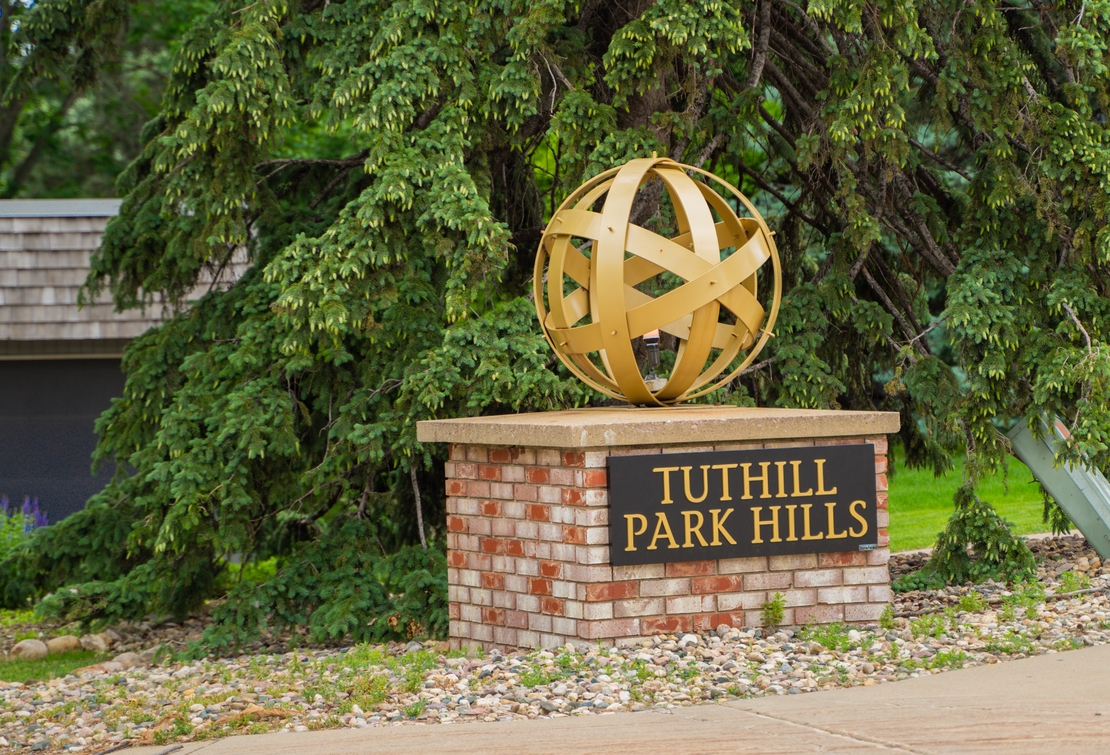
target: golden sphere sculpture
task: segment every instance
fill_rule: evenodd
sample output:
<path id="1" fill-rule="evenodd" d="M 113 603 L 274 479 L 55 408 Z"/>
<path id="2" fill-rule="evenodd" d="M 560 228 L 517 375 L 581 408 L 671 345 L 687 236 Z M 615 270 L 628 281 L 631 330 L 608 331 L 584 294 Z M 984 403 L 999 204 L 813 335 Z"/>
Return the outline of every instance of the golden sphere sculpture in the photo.
<path id="1" fill-rule="evenodd" d="M 696 398 L 720 388 L 751 364 L 770 336 L 781 300 L 781 265 L 771 231 L 749 200 L 731 185 L 708 172 L 664 158 L 639 158 L 603 173 L 579 187 L 557 208 L 541 239 L 534 271 L 534 300 L 545 337 L 561 361 L 581 380 L 604 394 L 639 405 L 665 406 Z M 669 239 L 629 221 L 634 201 L 642 186 L 653 179 L 661 180 L 674 209 L 677 234 Z M 657 343 L 659 330 L 677 339 L 677 353 L 668 378 L 644 377 L 637 359 L 635 339 L 643 337 Z M 758 299 L 757 272 L 770 259 L 772 292 L 769 315 Z M 668 272 L 682 283 L 655 297 L 639 286 Z M 731 205 L 706 182 L 719 183 L 752 217 L 739 218 Z"/>

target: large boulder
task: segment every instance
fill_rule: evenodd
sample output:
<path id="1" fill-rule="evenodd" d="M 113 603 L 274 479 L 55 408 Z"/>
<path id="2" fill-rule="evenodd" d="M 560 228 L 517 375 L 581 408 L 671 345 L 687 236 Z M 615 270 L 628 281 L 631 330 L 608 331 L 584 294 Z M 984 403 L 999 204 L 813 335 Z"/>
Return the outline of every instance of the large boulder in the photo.
<path id="1" fill-rule="evenodd" d="M 34 660 L 46 657 L 49 651 L 46 643 L 37 639 L 26 639 L 17 643 L 11 650 L 9 654 L 12 659 Z"/>
<path id="2" fill-rule="evenodd" d="M 78 637 L 71 635 L 66 635 L 54 638 L 45 641 L 50 654 L 55 654 L 75 651 L 81 649 L 81 644 Z"/>
<path id="3" fill-rule="evenodd" d="M 132 652 L 124 652 L 113 659 L 114 662 L 119 663 L 126 669 L 141 665 L 144 665 L 144 661 L 139 654 Z"/>
<path id="4" fill-rule="evenodd" d="M 94 635 L 90 634 L 81 637 L 79 641 L 82 648 L 99 653 L 107 653 L 109 646 L 109 641 L 102 635 L 98 634 Z"/>

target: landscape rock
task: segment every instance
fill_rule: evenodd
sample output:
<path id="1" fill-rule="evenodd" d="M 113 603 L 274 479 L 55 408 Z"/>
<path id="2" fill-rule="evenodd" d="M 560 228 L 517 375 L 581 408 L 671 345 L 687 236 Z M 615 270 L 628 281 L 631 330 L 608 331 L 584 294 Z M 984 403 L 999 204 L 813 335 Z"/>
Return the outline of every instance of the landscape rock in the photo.
<path id="1" fill-rule="evenodd" d="M 582 716 L 723 702 L 740 698 L 805 694 L 836 688 L 873 685 L 1110 642 L 1110 570 L 1095 570 L 1093 552 L 1081 538 L 1063 537 L 1030 544 L 1038 558 L 1039 584 L 1010 586 L 992 582 L 899 594 L 882 624 L 768 629 L 719 627 L 710 632 L 654 636 L 617 649 L 582 643 L 550 650 L 506 650 L 452 658 L 442 644 L 410 641 L 347 648 L 289 647 L 291 636 L 271 634 L 233 656 L 184 662 L 162 655 L 157 665 L 146 663 L 159 645 L 182 648 L 202 635 L 208 618 L 118 625 L 114 660 L 90 666 L 64 678 L 20 684 L 0 683 L 0 709 L 12 712 L 0 719 L 0 748 L 6 741 L 26 752 L 34 743 L 49 741 L 48 753 L 97 753 L 111 748 L 213 739 L 245 731 L 299 731 Z M 1081 594 L 1064 595 L 1066 584 L 1074 587 L 1077 573 L 1089 579 Z M 1065 584 L 1058 577 L 1086 557 L 1091 568 L 1071 574 Z M 42 627 L 26 625 L 5 630 L 10 638 Z M 890 572 L 905 568 L 908 557 L 894 555 Z M 414 651 L 422 654 L 417 664 L 405 657 Z"/>
<path id="2" fill-rule="evenodd" d="M 46 643 L 40 640 L 34 639 L 26 639 L 17 643 L 8 654 L 12 659 L 31 660 L 35 660 L 46 657 L 49 651 Z"/>
<path id="3" fill-rule="evenodd" d="M 113 662 L 121 664 L 122 668 L 127 669 L 142 665 L 145 663 L 139 654 L 132 652 L 125 652 L 120 654 L 113 659 Z"/>
<path id="4" fill-rule="evenodd" d="M 99 653 L 106 653 L 109 648 L 108 641 L 103 635 L 97 634 L 88 634 L 81 637 L 79 641 L 82 648 Z"/>
<path id="5" fill-rule="evenodd" d="M 70 652 L 81 649 L 80 639 L 73 635 L 64 635 L 62 636 L 53 638 L 46 641 L 49 653 L 54 654 Z"/>

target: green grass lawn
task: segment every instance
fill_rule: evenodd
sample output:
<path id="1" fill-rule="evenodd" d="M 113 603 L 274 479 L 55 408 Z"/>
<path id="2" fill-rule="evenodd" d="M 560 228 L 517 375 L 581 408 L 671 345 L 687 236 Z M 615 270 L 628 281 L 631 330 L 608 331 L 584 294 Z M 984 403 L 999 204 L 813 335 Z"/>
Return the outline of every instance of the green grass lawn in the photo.
<path id="1" fill-rule="evenodd" d="M 0 661 L 0 681 L 25 683 L 29 681 L 42 681 L 67 675 L 76 669 L 91 665 L 106 659 L 106 657 L 88 650 L 79 650 L 49 656 L 38 660 L 20 660 Z"/>
<path id="2" fill-rule="evenodd" d="M 931 547 L 946 524 L 953 510 L 953 495 L 962 482 L 962 460 L 946 476 L 938 478 L 929 470 L 909 469 L 903 464 L 901 451 L 896 448 L 890 459 L 896 464 L 895 474 L 890 479 L 889 501 L 891 548 L 893 552 Z M 1014 525 L 1017 534 L 1030 534 L 1048 531 L 1042 520 L 1042 497 L 1027 466 L 1011 457 L 1006 485 L 1001 476 L 984 480 L 978 490 L 979 497 L 993 505 L 1000 516 Z"/>

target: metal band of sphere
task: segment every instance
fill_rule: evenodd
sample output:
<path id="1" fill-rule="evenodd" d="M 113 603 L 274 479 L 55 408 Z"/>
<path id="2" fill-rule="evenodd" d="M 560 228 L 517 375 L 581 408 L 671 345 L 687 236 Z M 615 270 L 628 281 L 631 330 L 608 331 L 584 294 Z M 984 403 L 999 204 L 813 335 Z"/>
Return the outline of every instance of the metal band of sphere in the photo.
<path id="1" fill-rule="evenodd" d="M 781 300 L 781 266 L 771 231 L 749 200 L 728 183 L 705 171 L 664 158 L 640 158 L 603 173 L 579 187 L 556 210 L 540 241 L 534 273 L 534 299 L 545 336 L 562 362 L 583 381 L 604 394 L 639 405 L 669 405 L 701 396 L 726 384 L 752 362 L 771 335 Z M 662 181 L 674 208 L 678 234 L 669 239 L 630 222 L 633 203 L 642 184 L 654 178 Z M 658 330 L 678 339 L 678 352 L 669 376 L 662 386 L 649 386 L 640 372 L 633 346 L 634 339 Z M 667 271 L 683 281 L 680 286 L 655 298 L 636 286 Z M 769 314 L 757 298 L 757 272 L 769 259 L 772 264 L 773 294 Z M 717 182 L 734 195 L 753 217 L 739 218 L 727 201 L 705 183 L 690 177 L 688 170 Z M 574 238 L 589 241 L 589 257 L 573 243 Z M 721 322 L 721 307 L 733 316 L 735 323 Z M 721 378 L 744 350 L 747 358 Z M 722 249 L 735 248 L 735 252 L 722 260 Z M 591 209 L 604 196 L 600 212 Z"/>

